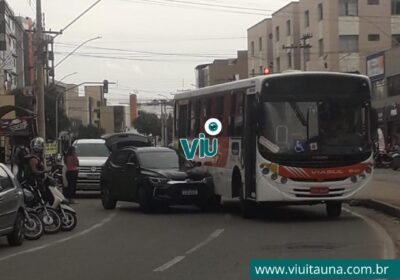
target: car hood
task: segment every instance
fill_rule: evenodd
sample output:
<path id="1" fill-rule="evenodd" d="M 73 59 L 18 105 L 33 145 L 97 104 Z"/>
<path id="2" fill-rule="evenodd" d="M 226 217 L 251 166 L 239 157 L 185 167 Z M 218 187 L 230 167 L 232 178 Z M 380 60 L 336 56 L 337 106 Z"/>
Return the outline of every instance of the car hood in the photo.
<path id="1" fill-rule="evenodd" d="M 108 157 L 78 157 L 80 167 L 81 166 L 101 166 L 106 162 L 107 158 Z"/>
<path id="2" fill-rule="evenodd" d="M 142 173 L 149 176 L 162 177 L 164 177 L 173 180 L 182 180 L 189 179 L 197 181 L 203 180 L 205 178 L 210 177 L 210 175 L 207 170 L 205 170 L 201 168 L 195 168 L 187 170 L 169 169 L 164 170 L 156 169 L 144 169 L 144 167 Z"/>
<path id="3" fill-rule="evenodd" d="M 146 175 L 151 176 L 167 178 L 171 180 L 184 180 L 188 178 L 188 174 L 186 172 L 175 169 L 144 169 L 144 167 L 142 173 Z"/>

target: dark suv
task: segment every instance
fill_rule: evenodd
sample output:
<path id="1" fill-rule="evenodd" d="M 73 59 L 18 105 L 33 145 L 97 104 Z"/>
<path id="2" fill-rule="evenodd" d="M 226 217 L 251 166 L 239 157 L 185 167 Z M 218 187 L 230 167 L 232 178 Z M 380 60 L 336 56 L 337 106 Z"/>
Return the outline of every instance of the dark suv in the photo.
<path id="1" fill-rule="evenodd" d="M 211 177 L 205 172 L 193 172 L 193 170 L 180 166 L 177 153 L 173 150 L 168 148 L 154 147 L 143 147 L 139 148 L 127 147 L 113 152 L 106 162 L 102 169 L 101 176 L 102 204 L 105 209 L 115 209 L 117 201 L 139 202 L 141 209 L 145 212 L 150 212 L 158 204 L 170 205 L 185 204 L 195 204 L 205 209 L 213 201 L 214 195 Z"/>

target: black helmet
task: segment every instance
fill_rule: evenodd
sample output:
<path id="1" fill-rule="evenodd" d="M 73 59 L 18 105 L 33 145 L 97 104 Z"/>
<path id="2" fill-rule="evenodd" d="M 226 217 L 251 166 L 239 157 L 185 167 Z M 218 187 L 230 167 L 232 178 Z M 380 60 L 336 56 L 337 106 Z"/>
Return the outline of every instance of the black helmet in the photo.
<path id="1" fill-rule="evenodd" d="M 40 137 L 37 137 L 33 139 L 30 144 L 31 150 L 32 151 L 35 153 L 42 153 L 44 149 L 44 139 Z"/>

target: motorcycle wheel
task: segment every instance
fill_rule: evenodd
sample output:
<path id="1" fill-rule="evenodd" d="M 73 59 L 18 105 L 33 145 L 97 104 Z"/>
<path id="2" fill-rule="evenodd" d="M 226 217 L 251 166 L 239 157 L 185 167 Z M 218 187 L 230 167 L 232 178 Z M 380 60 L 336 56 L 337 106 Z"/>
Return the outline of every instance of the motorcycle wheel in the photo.
<path id="1" fill-rule="evenodd" d="M 400 157 L 395 157 L 393 160 L 392 165 L 392 169 L 395 171 L 399 169 L 400 167 Z"/>
<path id="2" fill-rule="evenodd" d="M 40 238 L 43 235 L 44 231 L 43 223 L 37 214 L 28 212 L 29 217 L 25 217 L 24 230 L 25 228 L 24 235 L 25 239 L 30 240 L 36 240 Z"/>
<path id="3" fill-rule="evenodd" d="M 64 210 L 64 216 L 60 210 L 59 214 L 62 222 L 61 229 L 63 231 L 70 231 L 74 229 L 76 227 L 77 223 L 77 219 L 76 214 L 68 210 Z"/>
<path id="4" fill-rule="evenodd" d="M 54 234 L 59 232 L 61 228 L 61 220 L 57 212 L 52 208 L 46 207 L 48 214 L 47 216 L 46 212 L 44 208 L 40 209 L 39 215 L 43 224 L 44 228 L 44 232 L 48 234 Z"/>

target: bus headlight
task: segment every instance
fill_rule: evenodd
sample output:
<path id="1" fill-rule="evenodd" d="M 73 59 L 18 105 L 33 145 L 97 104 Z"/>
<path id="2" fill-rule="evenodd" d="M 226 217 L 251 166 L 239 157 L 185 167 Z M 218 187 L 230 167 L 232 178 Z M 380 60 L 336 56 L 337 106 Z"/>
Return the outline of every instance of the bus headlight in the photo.
<path id="1" fill-rule="evenodd" d="M 274 173 L 271 175 L 271 179 L 273 180 L 277 180 L 278 178 L 278 174 Z"/>
<path id="2" fill-rule="evenodd" d="M 369 165 L 365 170 L 365 171 L 367 174 L 371 174 L 372 173 L 372 169 Z"/>
<path id="3" fill-rule="evenodd" d="M 269 169 L 266 167 L 265 166 L 262 170 L 262 173 L 265 175 L 269 174 Z"/>
<path id="4" fill-rule="evenodd" d="M 281 181 L 282 184 L 286 184 L 288 180 L 286 177 L 282 177 L 280 181 Z"/>
<path id="5" fill-rule="evenodd" d="M 352 182 L 355 183 L 357 182 L 357 177 L 356 176 L 352 176 L 351 179 Z"/>

